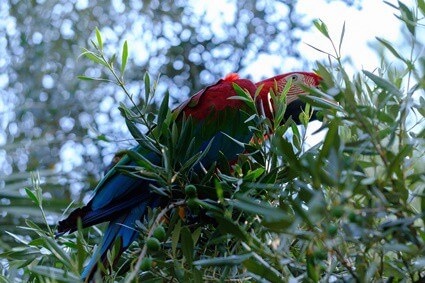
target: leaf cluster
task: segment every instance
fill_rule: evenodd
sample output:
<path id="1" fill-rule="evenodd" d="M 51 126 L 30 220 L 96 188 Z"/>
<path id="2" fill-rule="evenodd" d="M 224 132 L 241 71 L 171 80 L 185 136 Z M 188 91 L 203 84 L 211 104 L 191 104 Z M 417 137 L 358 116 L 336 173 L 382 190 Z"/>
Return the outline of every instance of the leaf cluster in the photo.
<path id="1" fill-rule="evenodd" d="M 423 127 L 425 103 L 423 96 L 424 74 L 423 61 L 411 55 L 401 55 L 387 40 L 377 40 L 404 65 L 400 70 L 387 66 L 350 76 L 345 69 L 341 59 L 340 43 L 329 66 L 318 62 L 317 71 L 323 79 L 320 89 L 308 89 L 312 95 L 300 97 L 309 105 L 301 115 L 301 129 L 290 119 L 284 121 L 287 88 L 280 93 L 269 92 L 274 103 L 273 120 L 266 117 L 263 105 L 249 95 L 235 85 L 236 97 L 247 104 L 246 125 L 254 135 L 252 141 L 244 146 L 246 150 L 235 163 L 223 156 L 207 169 L 201 165 L 209 146 L 199 153 L 194 146 L 193 125 L 190 117 L 176 123 L 176 114 L 169 109 L 167 93 L 156 115 L 137 107 L 131 109 L 122 104 L 120 110 L 132 135 L 139 145 L 126 153 L 133 165 L 116 167 L 123 172 L 138 178 L 153 180 L 152 191 L 169 200 L 169 206 L 149 211 L 148 219 L 137 224 L 141 236 L 119 260 L 113 250 L 107 257 L 110 262 L 119 261 L 115 270 L 106 270 L 106 281 L 123 280 L 186 282 L 223 281 L 283 282 L 293 280 L 309 282 L 327 281 L 401 281 L 420 282 L 425 279 L 425 205 L 423 164 L 425 131 Z M 51 228 L 44 229 L 27 222 L 33 234 L 30 242 L 15 236 L 23 245 L 1 255 L 16 270 L 23 269 L 28 280 L 75 281 L 100 232 L 93 229 L 66 236 L 56 241 L 51 240 Z M 105 65 L 120 86 L 125 89 L 122 76 L 125 70 L 127 43 L 123 48 L 121 76 L 114 75 L 113 62 L 102 57 L 102 39 L 98 33 L 95 52 L 83 51 L 87 58 Z M 321 111 L 323 123 L 319 131 L 326 132 L 324 140 L 309 149 L 305 144 L 312 108 Z M 396 8 L 410 33 L 413 51 L 419 46 L 414 29 L 420 22 L 419 13 L 424 13 L 421 7 L 412 12 L 400 2 Z M 36 187 L 35 191 L 27 190 L 28 196 L 43 210 L 41 196 Z M 146 102 L 152 100 L 150 77 L 145 75 Z M 324 22 L 316 22 L 317 28 L 334 44 Z M 158 162 L 152 162 L 145 157 L 148 151 L 158 156 Z"/>

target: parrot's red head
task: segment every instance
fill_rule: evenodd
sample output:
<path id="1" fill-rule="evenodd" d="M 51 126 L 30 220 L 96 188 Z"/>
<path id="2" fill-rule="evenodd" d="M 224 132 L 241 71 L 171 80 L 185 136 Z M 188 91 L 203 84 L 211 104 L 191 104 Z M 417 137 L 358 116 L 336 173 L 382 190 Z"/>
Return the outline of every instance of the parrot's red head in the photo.
<path id="1" fill-rule="evenodd" d="M 286 117 L 292 116 L 293 120 L 298 120 L 298 116 L 302 109 L 303 103 L 298 99 L 299 95 L 307 95 L 308 93 L 300 87 L 302 85 L 312 87 L 317 87 L 322 79 L 321 77 L 314 73 L 310 72 L 292 72 L 283 74 L 270 78 L 266 79 L 255 84 L 258 87 L 262 86 L 259 96 L 263 103 L 266 112 L 265 114 L 271 119 L 271 114 L 272 102 L 269 93 L 271 89 L 278 95 L 282 92 L 286 85 L 291 79 L 292 84 L 287 94 L 287 98 L 286 100 L 288 105 Z"/>

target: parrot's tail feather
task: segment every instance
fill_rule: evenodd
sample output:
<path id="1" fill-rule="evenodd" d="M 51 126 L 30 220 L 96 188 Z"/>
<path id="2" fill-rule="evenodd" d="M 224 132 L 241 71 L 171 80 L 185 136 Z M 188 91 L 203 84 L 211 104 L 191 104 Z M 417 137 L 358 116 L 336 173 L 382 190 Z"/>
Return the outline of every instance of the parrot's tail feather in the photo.
<path id="1" fill-rule="evenodd" d="M 83 206 L 85 207 L 75 209 L 67 218 L 63 220 L 58 222 L 57 231 L 57 235 L 61 235 L 67 232 L 71 232 L 75 230 L 77 226 L 78 220 L 80 218 L 81 218 L 91 210 L 91 208 L 87 206 Z"/>
<path id="2" fill-rule="evenodd" d="M 94 210 L 92 209 L 91 202 L 84 207 L 75 209 L 67 218 L 59 222 L 57 229 L 58 234 L 68 232 L 72 232 L 77 231 L 78 219 L 81 219 L 82 225 L 83 228 L 98 224 L 115 218 L 114 215 L 120 215 L 122 211 L 125 211 L 135 206 L 140 203 L 143 203 L 151 197 L 151 194 L 141 194 L 137 196 L 130 198 L 127 197 L 126 200 L 118 199 L 111 203 L 107 206 Z"/>
<path id="3" fill-rule="evenodd" d="M 146 215 L 147 207 L 156 208 L 159 204 L 159 196 L 151 195 L 151 198 L 142 202 L 128 211 L 127 213 L 122 214 L 117 218 L 109 223 L 108 227 L 104 234 L 101 244 L 97 248 L 89 263 L 84 269 L 81 276 L 86 282 L 91 281 L 97 270 L 98 262 L 102 262 L 106 266 L 108 252 L 114 248 L 114 244 L 119 240 L 119 248 L 114 258 L 118 259 L 121 253 L 127 249 L 136 238 L 138 236 L 138 232 L 135 226 L 136 221 L 141 219 Z"/>

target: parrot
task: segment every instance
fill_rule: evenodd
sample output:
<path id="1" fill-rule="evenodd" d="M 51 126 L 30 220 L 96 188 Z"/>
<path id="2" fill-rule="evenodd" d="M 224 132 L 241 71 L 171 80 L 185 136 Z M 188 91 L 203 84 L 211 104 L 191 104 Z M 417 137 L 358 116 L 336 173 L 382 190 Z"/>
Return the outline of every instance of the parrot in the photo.
<path id="1" fill-rule="evenodd" d="M 261 100 L 265 108 L 265 114 L 268 118 L 272 118 L 273 105 L 268 92 L 272 89 L 277 93 L 281 92 L 289 80 L 293 82 L 287 94 L 287 107 L 285 119 L 292 117 L 299 124 L 298 116 L 303 109 L 303 104 L 297 100 L 298 96 L 308 94 L 298 85 L 302 84 L 311 87 L 318 87 L 321 77 L 311 72 L 292 72 L 273 77 L 254 84 L 251 80 L 241 78 L 236 74 L 232 73 L 221 79 L 214 84 L 204 88 L 181 104 L 173 110 L 178 123 L 190 116 L 194 127 L 195 145 L 199 152 L 208 149 L 200 162 L 203 168 L 210 168 L 222 153 L 228 160 L 235 160 L 239 154 L 244 152 L 244 144 L 249 143 L 253 136 L 248 126 L 245 126 L 247 104 L 241 99 L 228 99 L 237 96 L 235 84 L 254 98 L 257 88 L 262 87 L 256 99 Z M 154 209 L 163 205 L 163 197 L 153 192 L 149 185 L 154 181 L 127 175 L 118 170 L 119 166 L 132 164 L 132 160 L 127 154 L 119 159 L 98 183 L 90 200 L 85 206 L 75 209 L 63 220 L 59 221 L 57 228 L 57 236 L 77 231 L 79 218 L 83 228 L 105 222 L 109 222 L 102 239 L 89 262 L 84 268 L 81 276 L 82 280 L 91 281 L 97 269 L 98 262 L 107 263 L 107 254 L 119 240 L 119 254 L 125 251 L 136 239 L 139 233 L 136 228 L 136 223 L 147 218 L 148 208 Z M 158 153 L 141 150 L 139 145 L 130 150 L 140 153 L 153 164 L 161 164 L 161 157 Z M 192 170 L 202 170 L 199 165 Z M 230 138 L 240 142 L 232 142 Z"/>

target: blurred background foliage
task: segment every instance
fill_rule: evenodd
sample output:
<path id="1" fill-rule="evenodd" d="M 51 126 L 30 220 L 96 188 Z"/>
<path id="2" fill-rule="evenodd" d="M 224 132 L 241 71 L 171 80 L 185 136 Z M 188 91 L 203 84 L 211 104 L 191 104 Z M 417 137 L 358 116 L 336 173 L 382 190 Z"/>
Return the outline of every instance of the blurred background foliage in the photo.
<path id="1" fill-rule="evenodd" d="M 75 79 L 77 75 L 100 76 L 100 67 L 77 58 L 96 25 L 108 41 L 104 51 L 109 55 L 118 50 L 126 38 L 131 44 L 130 60 L 126 73 L 127 86 L 137 99 L 142 87 L 142 76 L 147 71 L 156 76 L 162 73 L 159 90 L 168 89 L 172 96 L 172 105 L 180 102 L 204 86 L 231 72 L 238 72 L 242 75 L 250 77 L 244 70 L 264 54 L 277 54 L 286 59 L 295 58 L 299 65 L 290 68 L 298 68 L 309 65 L 297 51 L 301 33 L 310 26 L 296 10 L 297 1 L 222 1 L 216 4 L 224 6 L 211 12 L 203 1 L 43 1 L 1 1 L 0 6 L 0 192 L 2 214 L 0 225 L 9 231 L 22 221 L 20 216 L 37 217 L 27 200 L 22 199 L 24 187 L 29 185 L 30 171 L 38 170 L 45 192 L 46 206 L 56 212 L 72 199 L 79 201 L 86 195 L 80 192 L 92 187 L 118 148 L 127 148 L 129 135 L 117 108 L 119 102 L 124 100 L 124 93 L 112 85 L 91 83 Z M 350 5 L 359 5 L 359 1 L 340 1 Z M 2 235 L 0 242 L 9 240 Z M 50 218 L 51 224 L 56 219 Z"/>
<path id="2" fill-rule="evenodd" d="M 136 100 L 143 91 L 143 77 L 146 70 L 155 76 L 162 74 L 158 87 L 158 94 L 170 91 L 173 105 L 227 73 L 236 71 L 249 78 L 248 67 L 264 54 L 278 54 L 286 59 L 293 58 L 300 64 L 293 68 L 312 67 L 312 62 L 304 62 L 297 50 L 302 32 L 310 27 L 296 11 L 297 1 L 229 1 L 222 10 L 223 14 L 213 14 L 204 6 L 184 1 L 103 2 L 77 1 L 9 1 L 0 3 L 0 68 L 0 204 L 2 212 L 0 242 L 2 275 L 23 277 L 28 280 L 53 277 L 65 281 L 76 281 L 82 266 L 101 232 L 95 228 L 53 241 L 52 229 L 71 200 L 81 202 L 119 148 L 126 148 L 133 143 L 117 107 L 126 95 L 112 84 L 99 84 L 75 79 L 78 74 L 94 77 L 103 76 L 100 66 L 77 58 L 95 27 L 99 27 L 106 41 L 105 52 L 111 57 L 128 39 L 131 53 L 125 76 L 128 88 Z M 324 77 L 323 92 L 341 103 L 337 112 L 312 99 L 308 102 L 323 109 L 328 122 L 323 128 L 329 129 L 321 147 L 304 148 L 305 132 L 292 127 L 291 145 L 280 135 L 273 136 L 274 150 L 264 151 L 262 157 L 253 155 L 253 162 L 242 158 L 234 171 L 206 181 L 205 187 L 224 191 L 227 200 L 219 202 L 200 195 L 192 201 L 192 210 L 206 209 L 220 223 L 218 231 L 214 225 L 199 227 L 179 221 L 176 215 L 169 224 L 161 251 L 152 254 L 161 267 L 144 274 L 145 278 L 178 278 L 182 280 L 199 278 L 201 269 L 206 277 L 215 280 L 232 276 L 241 279 L 279 281 L 290 276 L 315 280 L 320 278 L 367 281 L 374 279 L 410 277 L 411 281 L 423 279 L 424 253 L 423 131 L 423 101 L 424 76 L 423 43 L 417 33 L 417 14 L 400 4 L 395 12 L 405 23 L 405 35 L 412 52 L 402 52 L 381 38 L 382 63 L 374 73 L 365 72 L 350 78 L 345 72 L 340 53 L 336 52 L 329 64 L 319 65 L 319 73 Z M 135 261 L 148 231 L 141 225 L 142 237 L 122 259 Z M 272 158 L 280 161 L 275 171 L 268 170 L 265 159 Z M 316 21 L 316 27 L 327 37 L 325 26 Z M 120 279 L 125 274 L 118 272 L 110 274 L 110 279 Z M 26 190 L 32 179 L 35 183 L 32 191 Z M 264 131 L 264 123 L 258 123 L 259 132 Z M 28 265 L 24 275 L 19 267 Z M 359 2 L 339 1 L 358 6 Z M 40 176 L 30 176 L 35 169 Z M 223 269 L 223 262 L 232 266 Z"/>

